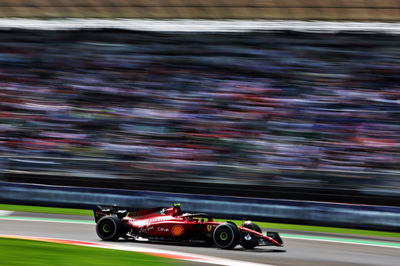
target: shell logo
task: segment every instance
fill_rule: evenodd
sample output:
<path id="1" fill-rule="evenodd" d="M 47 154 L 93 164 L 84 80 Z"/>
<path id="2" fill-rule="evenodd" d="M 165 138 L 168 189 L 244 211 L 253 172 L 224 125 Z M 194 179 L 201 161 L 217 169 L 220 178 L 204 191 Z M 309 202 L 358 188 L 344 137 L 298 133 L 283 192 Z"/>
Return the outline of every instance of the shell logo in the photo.
<path id="1" fill-rule="evenodd" d="M 184 231 L 184 227 L 181 225 L 174 225 L 171 229 L 171 231 L 174 237 L 178 237 L 183 235 Z"/>

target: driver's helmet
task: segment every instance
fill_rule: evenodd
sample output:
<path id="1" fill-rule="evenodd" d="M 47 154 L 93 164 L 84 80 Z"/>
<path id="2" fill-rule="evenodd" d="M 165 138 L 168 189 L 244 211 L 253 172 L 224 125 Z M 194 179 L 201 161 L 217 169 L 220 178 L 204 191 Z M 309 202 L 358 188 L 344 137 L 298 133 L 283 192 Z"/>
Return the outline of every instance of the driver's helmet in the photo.
<path id="1" fill-rule="evenodd" d="M 172 213 L 173 216 L 181 215 L 182 213 L 182 209 L 181 211 L 180 205 L 178 202 L 177 204 L 173 204 Z"/>

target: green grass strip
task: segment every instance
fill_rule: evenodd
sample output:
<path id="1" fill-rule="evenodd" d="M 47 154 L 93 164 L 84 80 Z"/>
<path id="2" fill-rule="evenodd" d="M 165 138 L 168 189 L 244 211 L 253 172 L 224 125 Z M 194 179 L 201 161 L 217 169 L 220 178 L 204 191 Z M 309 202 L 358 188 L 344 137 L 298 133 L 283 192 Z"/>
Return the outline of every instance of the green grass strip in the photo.
<path id="1" fill-rule="evenodd" d="M 50 207 L 34 206 L 18 205 L 0 204 L 0 210 L 16 211 L 21 212 L 43 213 L 54 214 L 76 215 L 90 216 L 94 215 L 92 210 L 81 209 Z"/>
<path id="2" fill-rule="evenodd" d="M 167 265 L 183 265 L 179 261 L 162 258 L 140 253 L 91 247 L 75 246 L 71 245 L 19 239 L 0 238 L 0 264 L 10 266 L 28 266 L 32 265 L 39 266 L 59 266 L 82 265 L 88 266 L 129 265 L 142 265 L 146 266 Z"/>
<path id="3" fill-rule="evenodd" d="M 43 217 L 36 217 L 16 216 L 0 216 L 0 220 L 7 220 L 26 221 L 43 222 L 62 223 L 67 223 L 84 224 L 88 224 L 92 225 L 96 224 L 94 220 L 85 220 L 67 219 L 51 218 L 50 216 L 49 218 Z"/>
<path id="4" fill-rule="evenodd" d="M 260 227 L 269 229 L 280 230 L 288 230 L 301 231 L 316 232 L 327 233 L 344 234 L 357 235 L 370 236 L 385 237 L 400 238 L 400 233 L 368 230 L 354 229 L 340 228 L 332 227 L 316 226 L 304 225 L 286 224 L 278 223 L 256 222 Z M 92 210 L 64 208 L 45 207 L 35 206 L 16 205 L 0 204 L 0 210 L 18 211 L 23 212 L 41 213 L 56 214 L 75 215 L 92 216 L 93 214 Z M 235 220 L 231 220 L 240 226 L 243 221 Z M 227 220 L 217 219 L 216 221 L 223 222 Z"/>

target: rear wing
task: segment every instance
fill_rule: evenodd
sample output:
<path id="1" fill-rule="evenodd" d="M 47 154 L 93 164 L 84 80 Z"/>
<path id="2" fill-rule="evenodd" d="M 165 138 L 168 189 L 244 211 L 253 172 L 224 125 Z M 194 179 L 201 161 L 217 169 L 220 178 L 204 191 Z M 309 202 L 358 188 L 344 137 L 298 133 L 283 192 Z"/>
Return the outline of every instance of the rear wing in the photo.
<path id="1" fill-rule="evenodd" d="M 128 208 L 122 208 L 116 205 L 110 206 L 102 206 L 98 205 L 93 210 L 95 220 L 96 224 L 102 217 L 107 216 L 114 215 L 120 218 L 121 219 L 126 216 L 134 217 L 138 217 L 161 211 L 163 208 L 161 207 L 149 209 L 141 210 L 136 209 L 132 208 L 126 209 Z"/>
<path id="2" fill-rule="evenodd" d="M 93 211 L 96 224 L 102 217 L 106 216 L 115 215 L 121 218 L 127 215 L 127 210 L 123 208 L 121 208 L 115 205 L 113 206 L 102 206 L 98 205 Z"/>

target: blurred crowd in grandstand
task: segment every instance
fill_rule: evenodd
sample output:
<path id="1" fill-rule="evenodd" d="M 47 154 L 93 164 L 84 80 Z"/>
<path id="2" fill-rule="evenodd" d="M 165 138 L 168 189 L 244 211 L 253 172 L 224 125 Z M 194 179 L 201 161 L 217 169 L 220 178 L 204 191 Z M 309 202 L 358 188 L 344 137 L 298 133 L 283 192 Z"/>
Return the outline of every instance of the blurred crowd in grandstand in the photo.
<path id="1" fill-rule="evenodd" d="M 352 183 L 399 184 L 400 160 L 400 37 L 388 35 L 271 33 L 193 34 L 175 34 L 124 32 L 5 32 L 0 32 L 0 154 L 3 158 L 3 171 L 14 169 L 33 169 L 71 172 L 78 170 L 81 175 L 93 171 L 128 177 L 147 172 L 158 178 L 169 176 L 192 178 L 206 178 L 211 181 L 235 182 L 242 180 L 257 182 L 314 183 L 336 183 L 347 185 Z"/>

